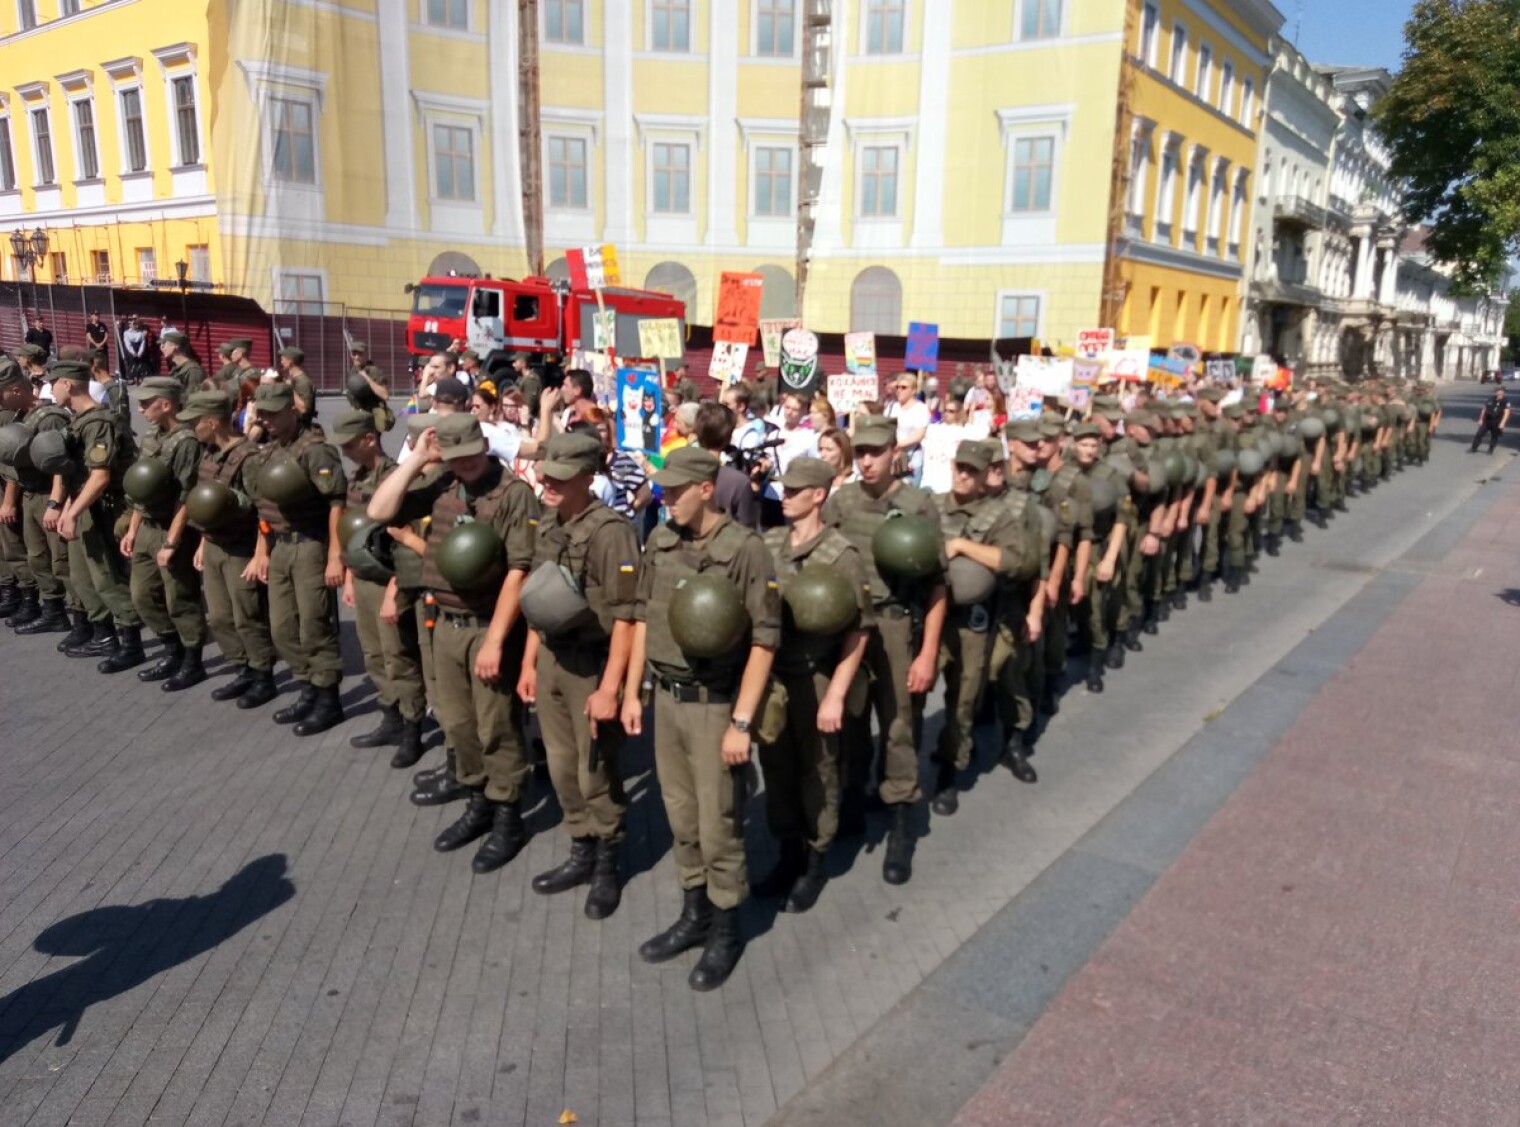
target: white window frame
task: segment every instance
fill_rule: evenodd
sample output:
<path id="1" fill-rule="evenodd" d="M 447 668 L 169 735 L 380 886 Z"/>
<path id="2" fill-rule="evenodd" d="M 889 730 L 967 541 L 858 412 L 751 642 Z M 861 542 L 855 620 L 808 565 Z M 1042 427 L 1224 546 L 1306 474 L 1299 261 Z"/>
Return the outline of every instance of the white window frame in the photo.
<path id="1" fill-rule="evenodd" d="M 587 17 L 587 0 L 543 0 L 541 32 L 544 44 L 558 47 L 586 47 Z M 550 5 L 560 4 L 561 28 L 562 32 L 565 25 L 565 8 L 572 5 L 580 11 L 580 37 L 576 39 L 560 38 L 551 38 L 549 34 L 549 17 Z"/>
<path id="2" fill-rule="evenodd" d="M 1169 47 L 1169 65 L 1168 76 L 1174 84 L 1185 89 L 1187 88 L 1187 75 L 1188 33 L 1186 25 L 1177 20 L 1173 25 Z"/>
<path id="3" fill-rule="evenodd" d="M 418 26 L 430 32 L 449 34 L 473 34 L 475 21 L 474 4 L 469 0 L 465 0 L 465 25 L 461 27 L 451 23 L 434 23 L 429 18 L 429 0 L 418 0 Z"/>
<path id="4" fill-rule="evenodd" d="M 1023 33 L 1026 14 L 1030 8 L 1043 6 L 1049 0 L 1019 0 L 1014 6 L 1015 20 L 1012 39 L 1017 42 L 1040 43 L 1051 43 L 1065 35 L 1069 5 L 1067 0 L 1054 0 L 1058 5 L 1056 28 L 1049 36 L 1027 36 Z"/>
<path id="5" fill-rule="evenodd" d="M 34 187 L 38 189 L 57 189 L 61 184 L 58 167 L 55 124 L 51 112 L 52 107 L 49 101 L 45 100 L 38 104 L 26 106 L 30 129 L 33 154 Z M 47 163 L 50 167 L 52 175 L 50 180 L 42 180 L 42 162 L 39 158 L 43 148 L 38 135 L 37 113 L 46 114 L 47 128 Z"/>
<path id="6" fill-rule="evenodd" d="M 1184 182 L 1184 206 L 1181 227 L 1182 238 L 1185 249 L 1196 250 L 1197 237 L 1201 232 L 1201 224 L 1205 218 L 1202 209 L 1202 200 L 1208 186 L 1208 150 L 1200 145 L 1194 145 L 1189 155 Z M 1195 184 L 1193 173 L 1195 168 L 1199 169 L 1199 175 Z"/>
<path id="7" fill-rule="evenodd" d="M 180 43 L 172 46 L 156 49 L 152 53 L 159 64 L 164 85 L 170 145 L 171 171 L 188 171 L 204 170 L 207 145 L 203 108 L 204 100 L 199 86 L 196 44 Z M 196 135 L 199 150 L 197 162 L 187 163 L 182 152 L 179 134 L 178 109 L 175 97 L 174 80 L 189 77 L 195 94 L 196 124 Z"/>
<path id="8" fill-rule="evenodd" d="M 1252 119 L 1254 111 L 1254 96 L 1255 92 L 1254 81 L 1249 75 L 1242 79 L 1241 86 L 1241 102 L 1239 119 L 1248 129 L 1252 127 Z"/>
<path id="9" fill-rule="evenodd" d="M 645 0 L 645 42 L 650 52 L 661 55 L 690 56 L 693 52 L 693 44 L 696 39 L 696 5 L 690 0 L 660 0 L 661 4 L 680 3 L 685 4 L 687 28 L 686 42 L 685 47 L 657 46 L 654 40 L 654 0 Z"/>
<path id="10" fill-rule="evenodd" d="M 1208 179 L 1208 206 L 1205 236 L 1205 253 L 1215 257 L 1224 257 L 1224 250 L 1221 239 L 1225 229 L 1224 212 L 1228 209 L 1232 186 L 1228 171 L 1230 163 L 1226 157 L 1217 157 L 1212 166 L 1212 173 Z"/>
<path id="11" fill-rule="evenodd" d="M 1231 194 L 1231 212 L 1226 257 L 1236 261 L 1240 260 L 1242 252 L 1241 244 L 1245 212 L 1250 202 L 1249 178 L 1251 173 L 1246 168 L 1237 168 Z"/>
<path id="12" fill-rule="evenodd" d="M 796 201 L 798 150 L 797 144 L 757 144 L 750 149 L 749 175 L 750 195 L 750 214 L 752 218 L 764 220 L 791 219 L 796 213 Z M 788 164 L 786 183 L 786 207 L 782 212 L 768 211 L 763 213 L 758 210 L 758 202 L 761 195 L 759 188 L 762 172 L 759 166 L 761 153 L 785 153 Z M 774 170 L 770 175 L 774 182 L 775 176 Z"/>
<path id="13" fill-rule="evenodd" d="M 14 136 L 11 129 L 11 116 L 8 97 L 0 92 L 0 140 L 3 144 L 4 151 L 9 158 L 11 182 L 8 186 L 0 181 L 0 195 L 19 195 L 20 179 L 17 169 Z"/>
<path id="14" fill-rule="evenodd" d="M 747 190 L 746 245 L 757 248 L 778 249 L 796 248 L 796 217 L 801 181 L 800 129 L 796 117 L 772 119 L 739 118 L 740 135 L 746 149 Z M 792 159 L 791 211 L 785 216 L 761 215 L 756 213 L 756 151 L 761 148 L 791 150 Z"/>
<path id="15" fill-rule="evenodd" d="M 186 258 L 189 268 L 187 277 L 190 281 L 210 284 L 212 280 L 212 264 L 209 244 L 191 244 L 186 247 Z M 197 251 L 204 255 L 205 265 L 204 278 L 194 265 Z"/>
<path id="16" fill-rule="evenodd" d="M 645 241 L 661 245 L 697 244 L 698 219 L 704 204 L 701 154 L 705 151 L 706 130 L 710 120 L 706 116 L 669 114 L 634 114 L 634 125 L 640 143 L 643 166 Z M 687 146 L 690 155 L 688 194 L 689 209 L 685 212 L 655 211 L 655 144 Z"/>
<path id="17" fill-rule="evenodd" d="M 647 211 L 651 217 L 685 217 L 693 215 L 696 207 L 695 174 L 696 153 L 693 144 L 688 140 L 671 137 L 652 137 L 646 145 L 647 197 Z M 678 150 L 684 153 L 684 168 L 679 168 L 674 162 L 664 165 L 668 174 L 674 171 L 683 171 L 685 178 L 685 209 L 676 206 L 680 193 L 676 193 L 674 182 L 668 183 L 665 203 L 669 206 L 661 207 L 656 181 L 661 166 L 658 155 L 662 148 L 672 157 Z"/>
<path id="18" fill-rule="evenodd" d="M 36 10 L 36 0 L 16 0 L 17 22 L 17 32 L 29 31 L 39 26 L 39 22 Z"/>
<path id="19" fill-rule="evenodd" d="M 329 285 L 328 274 L 326 268 L 312 268 L 277 266 L 272 268 L 271 304 L 276 315 L 291 316 L 312 315 L 289 309 L 287 305 L 319 304 L 323 307 L 317 315 L 322 315 L 328 302 Z M 281 295 L 286 279 L 318 280 L 321 296 L 317 303 L 308 297 L 287 298 Z"/>
<path id="20" fill-rule="evenodd" d="M 807 0 L 791 0 L 792 8 L 792 20 L 791 51 L 785 54 L 773 53 L 761 53 L 760 48 L 759 29 L 761 5 L 773 3 L 775 0 L 751 0 L 750 15 L 751 40 L 749 53 L 751 58 L 779 61 L 796 59 L 800 53 L 802 36 L 801 17 Z"/>
<path id="21" fill-rule="evenodd" d="M 475 130 L 467 123 L 433 119 L 428 126 L 428 145 L 433 182 L 430 186 L 430 199 L 455 205 L 478 203 L 481 195 L 478 172 L 479 164 L 479 146 Z M 454 137 L 461 138 L 466 142 L 467 150 L 465 154 L 468 162 L 468 182 L 463 191 L 457 182 L 454 186 L 454 194 L 445 196 L 439 174 L 439 150 L 440 131 L 447 130 Z M 457 165 L 457 150 L 451 150 L 451 164 Z"/>
<path id="22" fill-rule="evenodd" d="M 902 6 L 902 24 L 899 44 L 897 50 L 870 51 L 869 31 L 872 0 L 861 0 L 859 9 L 858 52 L 861 57 L 876 59 L 901 59 L 907 57 L 909 34 L 912 22 L 911 0 L 882 0 L 882 2 Z"/>
<path id="23" fill-rule="evenodd" d="M 886 139 L 875 139 L 858 144 L 855 153 L 856 164 L 855 219 L 861 223 L 901 222 L 903 206 L 903 183 L 906 160 L 906 147 Z M 866 172 L 864 167 L 867 153 L 892 154 L 892 211 L 881 210 L 883 202 L 879 197 L 876 202 L 876 210 L 869 214 L 864 212 Z M 879 168 L 872 173 L 876 180 L 879 195 L 885 174 L 883 169 Z"/>
<path id="24" fill-rule="evenodd" d="M 159 275 L 157 257 L 157 248 L 152 246 L 142 247 L 133 246 L 133 263 L 138 272 L 138 283 L 146 283 L 157 279 Z M 152 265 L 151 276 L 143 269 L 144 263 L 144 251 L 148 256 L 147 260 Z"/>
<path id="25" fill-rule="evenodd" d="M 89 258 L 91 269 L 88 276 L 95 284 L 109 284 L 113 278 L 112 263 L 112 250 L 108 248 L 97 248 L 90 249 Z M 97 269 L 101 262 L 102 254 L 108 270 L 102 271 Z"/>
<path id="26" fill-rule="evenodd" d="M 134 182 L 145 181 L 150 195 L 153 168 L 150 131 L 147 126 L 145 102 L 142 79 L 142 59 L 133 55 L 100 64 L 111 82 L 113 114 L 116 124 L 120 162 L 120 174 L 124 187 L 124 194 L 130 199 L 134 190 L 131 186 Z M 137 93 L 143 138 L 144 166 L 140 171 L 130 168 L 130 148 L 122 102 L 123 97 L 129 90 Z"/>
<path id="27" fill-rule="evenodd" d="M 1143 237 L 1146 203 L 1149 196 L 1149 172 L 1152 162 L 1152 144 L 1156 123 L 1148 118 L 1136 117 L 1132 124 L 1130 160 L 1130 181 L 1125 210 L 1125 227 L 1127 232 L 1136 237 Z"/>
<path id="28" fill-rule="evenodd" d="M 432 230 L 457 234 L 479 233 L 484 216 L 484 202 L 489 192 L 482 152 L 490 104 L 485 100 L 413 90 L 412 96 L 423 132 L 423 149 L 426 154 L 428 193 Z M 474 200 L 445 199 L 439 195 L 434 145 L 436 124 L 470 130 L 473 156 Z"/>
<path id="29" fill-rule="evenodd" d="M 93 183 L 103 180 L 99 141 L 99 122 L 93 97 L 87 94 L 82 96 L 72 96 L 67 99 L 70 110 L 76 185 Z M 86 107 L 90 115 L 90 125 L 92 136 L 88 145 L 83 135 L 79 116 L 81 107 Z M 86 164 L 94 164 L 94 175 L 86 175 Z"/>
<path id="30" fill-rule="evenodd" d="M 1213 48 L 1207 41 L 1200 41 L 1197 51 L 1194 91 L 1196 96 L 1206 104 L 1211 104 L 1210 91 L 1213 75 Z"/>
<path id="31" fill-rule="evenodd" d="M 572 212 L 583 212 L 592 210 L 591 175 L 591 153 L 590 144 L 583 136 L 555 131 L 545 134 L 545 152 L 544 163 L 547 170 L 552 164 L 549 141 L 570 141 L 582 145 L 585 156 L 583 193 L 585 202 L 581 204 L 570 202 L 554 202 L 552 194 L 551 177 L 545 175 L 546 207 L 554 210 Z"/>
<path id="32" fill-rule="evenodd" d="M 1174 241 L 1179 225 L 1175 218 L 1177 207 L 1177 185 L 1179 177 L 1183 174 L 1182 153 L 1183 136 L 1175 132 L 1167 132 L 1161 140 L 1156 209 L 1153 225 L 1153 242 L 1171 245 Z"/>
<path id="33" fill-rule="evenodd" d="M 1153 71 L 1156 67 L 1161 29 L 1161 17 L 1159 4 L 1151 0 L 1147 0 L 1142 9 L 1140 52 L 1143 63 Z"/>
<path id="34" fill-rule="evenodd" d="M 542 204 L 544 211 L 545 240 L 548 245 L 579 246 L 596 242 L 600 233 L 596 226 L 597 207 L 599 186 L 597 156 L 603 116 L 600 111 L 555 106 L 545 108 L 541 115 Z M 550 147 L 554 139 L 574 140 L 584 145 L 586 157 L 586 196 L 584 206 L 556 205 L 551 200 Z"/>
<path id="35" fill-rule="evenodd" d="M 995 111 L 1004 148 L 1004 163 L 1001 210 L 1002 218 L 1002 245 L 1049 245 L 1056 242 L 1056 223 L 1061 203 L 1064 155 L 1075 107 L 1070 104 L 1000 108 Z M 1042 211 L 1013 211 L 1013 194 L 1017 141 L 1043 137 L 1053 139 L 1050 207 Z"/>
<path id="36" fill-rule="evenodd" d="M 1014 339 L 1002 336 L 1004 302 L 1011 300 L 1035 300 L 1036 306 L 1034 332 L 1029 335 L 1035 339 L 1043 338 L 1043 321 L 1047 306 L 1045 291 L 1017 289 L 999 289 L 996 295 L 992 331 L 993 339 Z"/>
<path id="37" fill-rule="evenodd" d="M 852 159 L 851 176 L 850 216 L 853 246 L 860 249 L 895 248 L 903 246 L 905 201 L 910 187 L 908 155 L 912 152 L 918 120 L 915 116 L 898 118 L 845 118 L 845 125 Z M 862 213 L 864 180 L 861 174 L 864 148 L 894 147 L 898 149 L 897 162 L 896 215 L 865 217 Z"/>
<path id="38" fill-rule="evenodd" d="M 1233 120 L 1236 116 L 1234 111 L 1235 89 L 1235 74 L 1233 61 L 1224 58 L 1220 65 L 1219 110 Z"/>

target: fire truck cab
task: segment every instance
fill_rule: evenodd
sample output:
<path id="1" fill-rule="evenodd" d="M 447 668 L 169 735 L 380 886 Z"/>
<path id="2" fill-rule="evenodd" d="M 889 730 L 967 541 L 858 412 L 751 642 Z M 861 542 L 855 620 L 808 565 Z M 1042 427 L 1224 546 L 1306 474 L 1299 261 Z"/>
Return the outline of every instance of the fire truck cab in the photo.
<path id="1" fill-rule="evenodd" d="M 414 299 L 408 324 L 407 347 L 414 364 L 460 340 L 480 355 L 484 369 L 492 374 L 509 366 L 513 352 L 563 357 L 578 349 L 615 352 L 621 358 L 639 357 L 639 321 L 646 319 L 679 319 L 684 339 L 685 304 L 671 295 L 614 286 L 602 290 L 602 306 L 616 315 L 615 341 L 597 341 L 595 314 L 599 307 L 595 291 L 572 289 L 569 282 L 534 275 L 520 280 L 451 275 L 425 278 L 408 288 Z"/>

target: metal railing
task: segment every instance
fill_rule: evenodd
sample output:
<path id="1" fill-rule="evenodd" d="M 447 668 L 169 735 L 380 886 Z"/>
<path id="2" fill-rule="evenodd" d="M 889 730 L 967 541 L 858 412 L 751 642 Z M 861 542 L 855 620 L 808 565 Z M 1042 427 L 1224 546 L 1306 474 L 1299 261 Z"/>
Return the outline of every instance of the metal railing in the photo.
<path id="1" fill-rule="evenodd" d="M 1298 224 L 1310 229 L 1323 229 L 1327 222 L 1326 209 L 1302 196 L 1278 197 L 1274 202 L 1273 209 L 1274 218 L 1281 221 Z"/>

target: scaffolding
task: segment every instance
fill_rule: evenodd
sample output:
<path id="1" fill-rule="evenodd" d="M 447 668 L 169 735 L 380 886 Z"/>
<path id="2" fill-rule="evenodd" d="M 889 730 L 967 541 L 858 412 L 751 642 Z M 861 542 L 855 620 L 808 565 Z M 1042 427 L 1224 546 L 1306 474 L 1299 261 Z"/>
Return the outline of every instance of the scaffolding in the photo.
<path id="1" fill-rule="evenodd" d="M 542 275 L 544 271 L 540 73 L 538 46 L 538 0 L 518 0 L 519 96 L 519 140 L 522 175 L 521 192 L 528 272 L 532 275 Z"/>
<path id="2" fill-rule="evenodd" d="M 1128 295 L 1128 282 L 1124 275 L 1120 252 L 1126 229 L 1130 182 L 1136 157 L 1132 103 L 1135 80 L 1134 62 L 1129 53 L 1141 7 L 1139 0 L 1126 0 L 1116 103 L 1116 113 L 1106 238 L 1107 246 L 1100 299 L 1099 325 L 1118 329 L 1120 316 Z"/>
<path id="3" fill-rule="evenodd" d="M 810 267 L 816 210 L 822 185 L 832 111 L 832 93 L 830 86 L 833 47 L 832 0 L 805 0 L 803 23 L 801 94 L 799 129 L 799 158 L 796 281 L 795 307 L 797 316 L 805 317 L 805 291 Z"/>

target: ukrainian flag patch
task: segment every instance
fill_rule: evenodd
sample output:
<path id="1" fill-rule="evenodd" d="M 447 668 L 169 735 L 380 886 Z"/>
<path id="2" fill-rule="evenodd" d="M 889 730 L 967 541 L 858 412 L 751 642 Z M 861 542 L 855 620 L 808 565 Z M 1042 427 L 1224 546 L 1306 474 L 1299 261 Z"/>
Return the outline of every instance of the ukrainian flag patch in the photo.
<path id="1" fill-rule="evenodd" d="M 632 562 L 621 562 L 618 567 L 619 572 L 623 574 L 632 574 L 636 571 L 635 566 Z"/>

